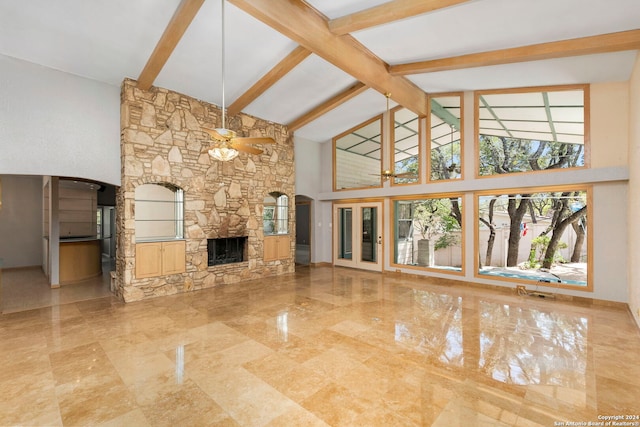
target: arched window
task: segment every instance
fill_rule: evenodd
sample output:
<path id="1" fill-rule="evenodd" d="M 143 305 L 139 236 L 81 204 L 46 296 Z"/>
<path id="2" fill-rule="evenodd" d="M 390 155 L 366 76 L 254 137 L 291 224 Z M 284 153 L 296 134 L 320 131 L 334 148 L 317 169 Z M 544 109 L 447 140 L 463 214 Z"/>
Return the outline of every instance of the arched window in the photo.
<path id="1" fill-rule="evenodd" d="M 178 187 L 168 184 L 144 184 L 137 187 L 135 191 L 135 236 L 137 242 L 172 239 L 181 239 L 184 235 L 184 201 L 183 190 Z"/>

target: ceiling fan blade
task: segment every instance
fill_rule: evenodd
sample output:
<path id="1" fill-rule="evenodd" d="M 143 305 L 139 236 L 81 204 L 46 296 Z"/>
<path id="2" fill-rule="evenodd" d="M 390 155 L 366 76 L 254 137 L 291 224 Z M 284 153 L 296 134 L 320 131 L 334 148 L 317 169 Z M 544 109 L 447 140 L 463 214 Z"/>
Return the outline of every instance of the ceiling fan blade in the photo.
<path id="1" fill-rule="evenodd" d="M 416 178 L 417 175 L 415 173 L 411 172 L 404 172 L 406 173 L 402 173 L 394 174 L 393 177 L 396 178 Z"/>
<path id="2" fill-rule="evenodd" d="M 268 137 L 236 137 L 232 139 L 234 140 L 232 141 L 243 144 L 274 144 L 275 142 L 276 141 L 272 138 Z"/>
<path id="3" fill-rule="evenodd" d="M 258 155 L 263 153 L 263 150 L 261 150 L 257 148 L 248 146 L 241 143 L 237 142 L 237 139 L 231 143 L 231 147 L 239 151 Z"/>
<path id="4" fill-rule="evenodd" d="M 204 128 L 200 128 L 207 133 L 214 139 L 220 141 L 227 141 L 231 138 L 221 135 L 218 131 L 218 129 L 211 129 L 202 127 Z"/>

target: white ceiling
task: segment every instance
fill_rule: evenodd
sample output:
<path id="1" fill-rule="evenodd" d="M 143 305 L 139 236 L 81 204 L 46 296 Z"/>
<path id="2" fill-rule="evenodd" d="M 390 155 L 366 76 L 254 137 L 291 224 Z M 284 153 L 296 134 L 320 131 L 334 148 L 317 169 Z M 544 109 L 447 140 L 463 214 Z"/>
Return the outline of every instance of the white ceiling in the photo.
<path id="1" fill-rule="evenodd" d="M 351 34 L 373 53 L 390 65 L 629 30 L 640 28 L 640 0 L 474 0 L 460 5 L 356 32 Z M 118 86 L 125 77 L 137 78 L 181 0 L 0 0 L 0 53 Z M 406 76 L 425 92 L 435 92 L 628 80 L 638 51 L 629 51 Z M 221 55 L 220 6 L 219 0 L 207 0 L 153 84 L 174 90 L 218 105 L 222 104 L 220 62 Z M 296 43 L 232 5 L 226 4 L 226 105 L 230 104 L 296 47 Z M 311 55 L 242 111 L 275 122 L 286 124 L 354 84 L 357 80 L 315 55 Z M 325 141 L 386 109 L 386 98 L 370 88 L 360 95 L 296 131 L 296 136 L 315 141 Z M 387 2 L 383 0 L 306 0 L 329 18 L 336 18 Z"/>

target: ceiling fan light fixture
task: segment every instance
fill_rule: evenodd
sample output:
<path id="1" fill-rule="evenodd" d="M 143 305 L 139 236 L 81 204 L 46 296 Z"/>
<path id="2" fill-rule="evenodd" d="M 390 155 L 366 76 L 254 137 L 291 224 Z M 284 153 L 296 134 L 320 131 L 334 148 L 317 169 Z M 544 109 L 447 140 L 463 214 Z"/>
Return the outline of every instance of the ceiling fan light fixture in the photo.
<path id="1" fill-rule="evenodd" d="M 208 150 L 209 155 L 216 160 L 221 161 L 229 161 L 234 159 L 239 155 L 239 151 L 230 146 L 226 144 L 219 144 Z"/>
<path id="2" fill-rule="evenodd" d="M 235 159 L 238 155 L 240 151 L 251 154 L 260 155 L 264 151 L 247 145 L 254 144 L 275 144 L 275 140 L 270 137 L 244 137 L 238 138 L 236 132 L 226 128 L 225 86 L 225 0 L 220 0 L 221 8 L 221 59 L 220 63 L 221 71 L 221 90 L 222 94 L 221 117 L 221 127 L 213 129 L 201 127 L 203 131 L 210 135 L 213 140 L 217 141 L 208 151 L 209 155 L 214 159 L 220 161 L 229 161 Z"/>

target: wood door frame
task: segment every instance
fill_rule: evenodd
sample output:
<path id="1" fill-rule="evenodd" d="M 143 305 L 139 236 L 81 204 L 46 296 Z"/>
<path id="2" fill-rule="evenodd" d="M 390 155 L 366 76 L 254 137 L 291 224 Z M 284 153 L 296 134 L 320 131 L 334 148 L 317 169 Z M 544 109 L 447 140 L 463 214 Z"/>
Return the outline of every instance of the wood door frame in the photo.
<path id="1" fill-rule="evenodd" d="M 384 204 L 383 200 L 376 199 L 374 200 L 340 201 L 334 202 L 332 208 L 333 227 L 332 238 L 332 251 L 333 265 L 382 272 L 384 265 L 384 211 Z M 361 250 L 361 208 L 374 207 L 377 209 L 377 236 L 373 237 L 379 242 L 376 244 L 377 250 L 376 263 L 364 261 L 360 260 Z M 342 208 L 351 208 L 353 213 L 352 220 L 353 227 L 352 232 L 353 258 L 349 260 L 338 259 L 338 250 L 340 226 L 339 228 L 338 210 Z"/>

